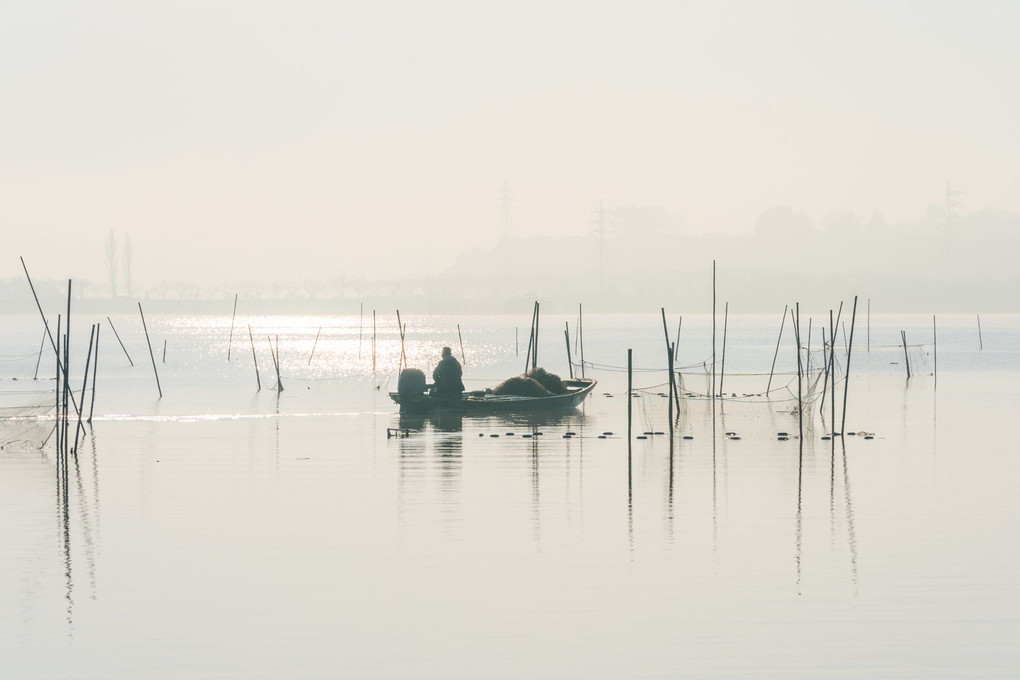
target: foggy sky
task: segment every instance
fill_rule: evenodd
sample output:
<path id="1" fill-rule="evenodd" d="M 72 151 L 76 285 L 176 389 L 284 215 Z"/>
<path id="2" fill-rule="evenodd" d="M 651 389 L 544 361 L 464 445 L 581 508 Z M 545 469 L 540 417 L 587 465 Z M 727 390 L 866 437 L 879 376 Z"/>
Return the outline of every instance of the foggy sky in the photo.
<path id="1" fill-rule="evenodd" d="M 860 2 L 837 7 L 813 3 L 530 3 L 6 2 L 0 6 L 0 210 L 4 239 L 3 277 L 21 275 L 17 255 L 24 255 L 38 276 L 105 278 L 103 244 L 109 230 L 131 238 L 138 284 L 171 279 L 212 280 L 419 275 L 447 268 L 463 251 L 493 246 L 500 230 L 499 189 L 507 179 L 513 192 L 513 234 L 587 235 L 600 199 L 608 206 L 652 206 L 675 216 L 687 232 L 748 232 L 770 206 L 787 205 L 821 223 L 839 213 L 880 214 L 890 222 L 914 220 L 944 202 L 947 181 L 962 190 L 960 213 L 987 209 L 1020 210 L 1015 178 L 1020 139 L 1011 128 L 1020 113 L 1016 3 Z"/>

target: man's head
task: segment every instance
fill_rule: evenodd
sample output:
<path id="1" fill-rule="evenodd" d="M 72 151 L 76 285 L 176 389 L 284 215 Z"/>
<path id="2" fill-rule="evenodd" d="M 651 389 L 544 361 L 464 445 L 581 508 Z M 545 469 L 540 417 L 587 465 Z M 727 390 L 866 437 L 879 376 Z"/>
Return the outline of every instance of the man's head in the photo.
<path id="1" fill-rule="evenodd" d="M 452 351 L 450 347 L 443 347 L 441 352 L 441 356 L 445 358 L 445 357 L 452 356 Z"/>

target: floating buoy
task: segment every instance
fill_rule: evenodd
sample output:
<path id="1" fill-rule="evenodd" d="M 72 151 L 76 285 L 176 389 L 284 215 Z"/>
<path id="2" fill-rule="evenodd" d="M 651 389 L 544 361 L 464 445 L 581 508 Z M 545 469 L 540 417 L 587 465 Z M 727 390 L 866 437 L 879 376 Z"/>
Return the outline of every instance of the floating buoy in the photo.
<path id="1" fill-rule="evenodd" d="M 856 432 L 848 432 L 847 435 L 850 436 L 856 436 Z"/>
<path id="2" fill-rule="evenodd" d="M 693 436 L 687 435 L 682 437 L 685 440 L 692 440 L 693 438 Z"/>
<path id="3" fill-rule="evenodd" d="M 484 433 L 479 433 L 478 437 L 483 437 L 485 436 Z"/>
<path id="4" fill-rule="evenodd" d="M 606 436 L 604 435 L 598 435 L 598 438 L 601 439 L 606 439 Z"/>
<path id="5" fill-rule="evenodd" d="M 603 435 L 609 436 L 613 435 L 613 432 L 609 431 L 605 432 L 604 431 Z"/>
<path id="6" fill-rule="evenodd" d="M 644 435 L 638 435 L 636 438 L 636 439 L 641 440 L 646 440 L 648 437 Z"/>
<path id="7" fill-rule="evenodd" d="M 569 434 L 565 434 L 561 436 L 563 437 L 561 438 L 570 439 L 573 437 Z"/>
<path id="8" fill-rule="evenodd" d="M 522 434 L 522 438 L 532 438 L 532 435 L 528 434 L 524 434 L 523 436 Z"/>
<path id="9" fill-rule="evenodd" d="M 778 436 L 778 441 L 788 441 L 789 439 L 789 437 L 785 436 L 780 436 L 779 438 Z"/>
<path id="10" fill-rule="evenodd" d="M 730 436 L 732 436 L 736 434 L 735 432 L 726 432 L 725 435 L 729 437 Z"/>
<path id="11" fill-rule="evenodd" d="M 784 437 L 788 436 L 788 433 L 786 432 L 779 432 L 776 434 L 780 437 Z"/>
<path id="12" fill-rule="evenodd" d="M 731 439 L 729 440 L 739 440 L 742 438 L 738 436 L 734 436 L 729 438 Z"/>
<path id="13" fill-rule="evenodd" d="M 642 434 L 647 435 L 652 435 L 655 434 L 651 431 L 646 431 Z"/>
<path id="14" fill-rule="evenodd" d="M 566 434 L 570 436 L 575 436 L 576 434 L 575 432 L 571 431 L 567 431 Z"/>
<path id="15" fill-rule="evenodd" d="M 514 433 L 512 432 L 508 432 L 507 431 L 506 436 L 514 436 Z"/>
<path id="16" fill-rule="evenodd" d="M 657 431 L 653 433 L 656 435 L 662 435 L 665 433 L 661 431 Z"/>
<path id="17" fill-rule="evenodd" d="M 499 434 L 491 434 L 490 437 L 494 438 L 498 438 L 499 436 Z"/>
<path id="18" fill-rule="evenodd" d="M 823 436 L 820 438 L 824 441 L 831 440 L 831 437 L 827 435 L 825 436 Z"/>
<path id="19" fill-rule="evenodd" d="M 865 440 L 873 440 L 874 438 L 874 436 L 870 435 L 864 437 Z"/>
<path id="20" fill-rule="evenodd" d="M 533 435 L 536 436 L 540 436 L 544 434 L 543 432 L 534 432 Z"/>

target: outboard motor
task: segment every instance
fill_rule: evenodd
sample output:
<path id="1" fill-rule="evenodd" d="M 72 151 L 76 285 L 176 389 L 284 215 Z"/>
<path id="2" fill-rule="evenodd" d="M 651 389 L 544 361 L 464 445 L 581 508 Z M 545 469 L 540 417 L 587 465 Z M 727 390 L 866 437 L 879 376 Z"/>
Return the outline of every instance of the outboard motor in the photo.
<path id="1" fill-rule="evenodd" d="M 401 371 L 398 378 L 398 394 L 403 398 L 420 396 L 426 392 L 426 378 L 424 372 L 419 369 L 413 368 L 406 368 Z"/>

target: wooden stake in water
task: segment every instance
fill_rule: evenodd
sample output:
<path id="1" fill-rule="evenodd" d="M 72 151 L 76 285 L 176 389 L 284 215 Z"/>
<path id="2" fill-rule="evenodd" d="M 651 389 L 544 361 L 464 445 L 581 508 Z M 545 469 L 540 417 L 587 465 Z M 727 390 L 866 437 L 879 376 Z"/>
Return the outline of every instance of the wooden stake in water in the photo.
<path id="1" fill-rule="evenodd" d="M 778 354 L 782 336 L 785 325 L 785 320 L 789 306 L 785 304 L 782 319 L 781 327 L 773 360 L 766 392 L 766 397 L 768 397 L 774 372 L 776 361 Z"/>
<path id="2" fill-rule="evenodd" d="M 712 365 L 711 378 L 712 382 L 711 393 L 711 397 L 713 404 L 717 396 L 716 381 L 716 326 L 716 261 L 713 259 L 712 268 Z"/>
<path id="3" fill-rule="evenodd" d="M 162 353 L 162 363 L 164 363 L 165 365 L 167 346 L 167 341 L 165 338 Z"/>
<path id="4" fill-rule="evenodd" d="M 632 356 L 633 350 L 628 348 L 627 363 L 627 427 L 628 447 L 632 439 L 632 421 L 633 399 L 632 389 L 633 383 L 632 377 L 633 367 Z"/>
<path id="5" fill-rule="evenodd" d="M 934 385 L 934 389 L 937 389 L 937 337 L 936 316 L 933 314 L 933 356 L 934 366 L 933 371 Z"/>
<path id="6" fill-rule="evenodd" d="M 857 299 L 855 295 L 853 308 L 849 341 L 847 347 L 847 356 L 846 373 L 844 383 L 844 394 L 840 435 L 842 437 L 845 430 L 846 411 L 850 369 L 850 363 L 854 330 L 856 313 Z"/>
<path id="7" fill-rule="evenodd" d="M 674 433 L 674 391 L 671 389 L 668 396 L 669 404 L 668 414 L 670 438 L 671 444 Z M 668 360 L 669 382 L 671 386 L 675 384 L 674 375 L 674 362 L 673 353 L 676 347 L 670 347 L 668 355 Z M 676 408 L 679 408 L 678 403 Z M 671 458 L 672 456 L 672 449 L 671 451 Z"/>
<path id="8" fill-rule="evenodd" d="M 983 342 L 982 335 L 980 318 L 980 314 L 977 314 L 977 324 L 979 339 L 979 349 L 983 351 Z"/>
<path id="9" fill-rule="evenodd" d="M 358 354 L 358 358 L 361 358 L 362 347 L 363 327 L 364 307 L 363 302 L 360 303 L 359 322 L 359 335 Z"/>
<path id="10" fill-rule="evenodd" d="M 673 356 L 674 348 L 674 344 L 670 341 L 664 307 L 660 308 L 662 318 L 665 340 L 665 344 L 668 355 L 668 359 Z M 679 397 L 677 393 L 677 390 L 672 370 L 669 374 L 668 388 L 671 400 L 675 398 L 678 402 Z"/>
<path id="11" fill-rule="evenodd" d="M 106 317 L 112 329 L 119 344 L 128 360 L 130 365 L 133 367 L 133 362 L 117 331 L 111 320 L 109 316 Z"/>
<path id="12" fill-rule="evenodd" d="M 403 367 L 404 367 L 406 359 L 404 344 L 404 327 L 400 315 L 399 310 L 396 310 L 396 314 L 398 323 L 398 336 L 400 340 L 400 351 L 398 359 L 398 374 Z"/>
<path id="13" fill-rule="evenodd" d="M 457 324 L 458 336 L 461 350 L 462 354 L 462 364 L 466 366 L 466 355 L 464 350 L 464 346 L 462 336 L 461 328 L 459 323 Z"/>
<path id="14" fill-rule="evenodd" d="M 907 344 L 904 330 L 901 330 L 901 338 L 904 354 L 907 376 L 908 380 L 911 376 Z"/>
<path id="15" fill-rule="evenodd" d="M 317 331 L 313 344 L 308 362 L 309 367 L 310 366 L 317 344 L 317 342 L 321 333 L 321 325 Z"/>
<path id="16" fill-rule="evenodd" d="M 533 313 L 529 337 L 529 343 L 526 355 L 525 369 L 524 373 L 526 374 L 532 364 L 534 353 L 534 345 L 536 342 L 536 325 L 538 309 L 538 302 L 536 301 L 533 306 Z"/>
<path id="17" fill-rule="evenodd" d="M 538 347 L 539 331 L 540 309 L 540 304 L 536 301 L 535 306 L 535 322 L 534 327 L 535 341 L 533 347 L 532 369 L 537 368 L 538 362 Z"/>
<path id="18" fill-rule="evenodd" d="M 519 356 L 519 330 L 517 326 L 515 326 L 515 356 Z"/>
<path id="19" fill-rule="evenodd" d="M 101 324 L 96 324 L 95 343 L 95 357 L 93 363 L 92 390 L 90 408 L 87 423 L 91 424 L 93 414 L 96 390 L 96 380 L 98 365 L 100 332 Z"/>
<path id="20" fill-rule="evenodd" d="M 678 355 L 680 343 L 680 339 L 682 327 L 682 314 L 679 319 L 677 334 L 675 343 L 674 344 L 675 347 L 674 352 L 674 361 L 678 361 Z"/>
<path id="21" fill-rule="evenodd" d="M 803 402 L 802 379 L 803 371 L 801 355 L 801 346 L 799 320 L 799 302 L 795 304 L 796 308 L 796 314 L 794 318 L 793 326 L 797 351 L 797 368 L 798 392 L 797 396 L 798 400 L 798 421 L 800 441 L 802 446 L 804 437 L 803 426 Z"/>
<path id="22" fill-rule="evenodd" d="M 146 324 L 142 307 L 140 302 L 138 302 L 138 306 L 146 338 L 147 344 L 149 350 L 160 399 L 162 396 L 161 387 L 159 381 L 157 368 Z"/>
<path id="23" fill-rule="evenodd" d="M 373 309 L 372 314 L 372 324 L 373 322 L 371 347 L 372 351 L 372 369 L 374 375 L 376 373 L 377 365 L 377 329 L 376 310 Z"/>
<path id="24" fill-rule="evenodd" d="M 250 324 L 248 326 L 253 360 L 256 372 L 257 382 L 258 387 L 256 391 L 261 391 L 261 383 L 257 361 L 256 351 L 254 345 L 253 336 Z"/>
<path id="25" fill-rule="evenodd" d="M 38 373 L 45 344 L 47 337 L 47 329 L 44 329 L 43 337 L 42 337 L 36 364 L 35 369 L 33 380 L 38 380 Z"/>
<path id="26" fill-rule="evenodd" d="M 272 338 L 267 335 L 267 341 L 269 344 L 271 355 L 274 365 L 277 378 L 277 383 L 276 387 L 278 393 L 284 391 L 280 374 L 278 350 L 278 334 L 277 337 L 277 349 L 274 351 Z"/>
<path id="27" fill-rule="evenodd" d="M 233 310 L 231 320 L 230 330 L 228 338 L 228 354 L 227 358 L 230 362 L 232 341 L 232 337 L 234 326 L 235 321 L 238 298 L 238 294 L 235 292 L 235 298 L 233 306 Z"/>
<path id="28" fill-rule="evenodd" d="M 91 360 L 96 329 L 93 323 L 90 334 L 90 339 L 83 377 L 83 383 L 81 391 L 81 400 L 83 406 L 84 404 L 88 381 L 88 374 Z M 82 421 L 82 411 L 85 409 L 80 409 L 76 426 L 74 444 L 73 449 L 76 455 L 80 433 L 83 428 Z"/>
<path id="29" fill-rule="evenodd" d="M 722 347 L 721 365 L 720 369 L 719 388 L 721 394 L 723 391 L 723 384 L 725 373 L 725 364 L 727 339 L 728 319 L 728 300 L 725 304 L 724 319 L 724 329 Z"/>
<path id="30" fill-rule="evenodd" d="M 568 322 L 565 322 L 565 329 L 564 331 L 566 347 L 568 362 L 568 370 L 570 379 L 573 379 L 573 368 L 572 363 L 570 343 L 569 334 L 569 326 Z"/>
<path id="31" fill-rule="evenodd" d="M 585 368 L 584 351 L 583 334 L 582 311 L 582 304 L 579 302 L 578 331 L 579 352 L 581 365 L 581 376 L 583 380 L 585 377 Z"/>

